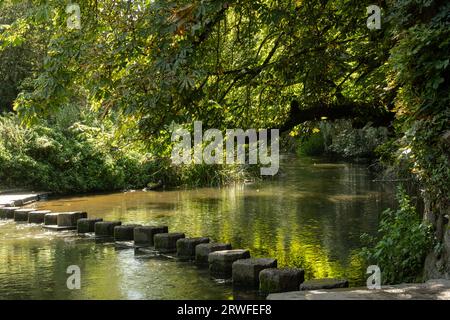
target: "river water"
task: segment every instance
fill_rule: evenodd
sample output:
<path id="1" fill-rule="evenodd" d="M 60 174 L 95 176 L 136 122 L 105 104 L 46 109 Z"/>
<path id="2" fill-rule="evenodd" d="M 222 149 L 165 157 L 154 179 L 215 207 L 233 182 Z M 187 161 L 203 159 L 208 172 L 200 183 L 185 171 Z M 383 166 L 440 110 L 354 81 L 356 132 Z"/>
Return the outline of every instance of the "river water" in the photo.
<path id="1" fill-rule="evenodd" d="M 360 239 L 362 233 L 376 234 L 379 216 L 383 210 L 393 205 L 392 187 L 373 181 L 364 165 L 341 163 L 330 163 L 322 159 L 288 157 L 282 161 L 282 175 L 275 179 L 220 188 L 183 189 L 159 192 L 134 192 L 81 196 L 41 202 L 31 205 L 37 208 L 58 211 L 87 211 L 90 217 L 152 225 L 168 225 L 171 232 L 184 232 L 187 237 L 208 236 L 215 241 L 231 243 L 234 248 L 249 248 L 253 257 L 276 257 L 279 265 L 304 268 L 306 278 L 343 277 L 349 279 L 351 287 L 365 284 L 364 264 L 359 255 L 362 245 Z M 79 237 L 73 232 L 45 232 L 41 227 L 0 220 L 0 299 L 229 299 L 255 296 L 249 293 L 233 292 L 232 286 L 227 282 L 211 279 L 207 270 L 198 268 L 191 263 L 179 262 L 169 257 L 158 257 L 136 254 L 133 249 L 119 247 L 113 243 L 98 242 L 91 238 Z M 81 270 L 81 290 L 69 290 L 65 282 L 69 276 L 65 271 L 69 265 L 78 265 Z"/>

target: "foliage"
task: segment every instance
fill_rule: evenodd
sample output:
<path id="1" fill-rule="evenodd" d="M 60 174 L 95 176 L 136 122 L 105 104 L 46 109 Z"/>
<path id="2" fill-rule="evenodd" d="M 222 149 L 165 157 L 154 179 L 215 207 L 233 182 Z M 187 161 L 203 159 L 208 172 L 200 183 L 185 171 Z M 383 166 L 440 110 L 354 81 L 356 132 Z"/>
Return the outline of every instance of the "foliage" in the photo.
<path id="1" fill-rule="evenodd" d="M 341 157 L 349 159 L 362 158 L 368 158 L 373 159 L 376 155 L 376 149 L 381 145 L 387 141 L 388 135 L 388 129 L 384 127 L 374 127 L 368 124 L 362 128 L 353 128 L 350 122 L 346 121 L 339 121 L 335 123 L 326 131 L 328 135 L 327 140 L 331 142 L 327 147 L 327 151 L 338 155 Z"/>
<path id="2" fill-rule="evenodd" d="M 26 187 L 51 191 L 58 193 L 107 191 L 146 187 L 148 183 L 157 182 L 169 187 L 180 185 L 214 185 L 227 183 L 244 178 L 243 168 L 224 166 L 219 168 L 190 166 L 172 167 L 170 159 L 156 158 L 147 153 L 139 142 L 121 141 L 113 138 L 115 134 L 113 128 L 105 124 L 92 126 L 81 122 L 76 122 L 65 128 L 55 123 L 51 125 L 43 122 L 30 128 L 22 126 L 16 116 L 12 115 L 0 117 L 0 185 Z"/>
<path id="3" fill-rule="evenodd" d="M 29 1 L 12 2 L 6 1 L 0 3 L 0 113 L 3 111 L 12 111 L 13 103 L 20 91 L 22 82 L 27 78 L 33 76 L 36 71 L 40 68 L 41 60 L 44 55 L 45 45 L 38 34 L 41 31 L 31 25 L 26 25 L 23 20 L 31 7 Z M 16 23 L 16 33 L 7 34 L 10 28 L 12 23 Z"/>
<path id="4" fill-rule="evenodd" d="M 17 110 L 28 123 L 54 112 L 61 105 L 71 101 L 82 92 L 93 108 L 105 114 L 113 114 L 122 119 L 118 122 L 126 127 L 138 126 L 140 135 L 157 143 L 160 135 L 164 135 L 172 122 L 183 124 L 201 119 L 208 127 L 224 129 L 233 127 L 252 128 L 281 126 L 288 116 L 291 100 L 301 101 L 301 107 L 306 109 L 313 105 L 336 106 L 359 103 L 362 108 L 386 109 L 387 93 L 382 89 L 387 86 L 384 65 L 391 40 L 380 33 L 371 33 L 366 26 L 366 3 L 357 0 L 320 1 L 263 0 L 259 1 L 225 0 L 207 1 L 161 0 L 155 1 L 141 0 L 137 1 L 77 0 L 82 10 L 82 30 L 66 29 L 65 1 L 57 0 L 41 1 L 31 0 L 32 6 L 23 21 L 32 26 L 45 29 L 39 40 L 48 43 L 45 60 L 39 73 L 29 78 L 15 105 Z M 15 21 L 2 38 L 20 37 L 20 21 Z"/>
<path id="5" fill-rule="evenodd" d="M 382 280 L 384 283 L 393 284 L 404 282 L 415 282 L 419 280 L 421 275 L 424 260 L 426 255 L 433 247 L 433 239 L 430 226 L 424 223 L 421 219 L 414 206 L 410 204 L 410 199 L 403 188 L 399 187 L 397 194 L 397 199 L 400 207 L 396 210 L 388 209 L 382 213 L 379 229 L 380 240 L 373 247 L 364 249 L 362 253 L 369 264 L 374 264 L 379 266 L 382 272 Z M 371 239 L 365 234 L 364 239 L 372 242 L 376 239 Z"/>
<path id="6" fill-rule="evenodd" d="M 394 49 L 390 60 L 393 80 L 401 89 L 396 99 L 397 117 L 396 129 L 400 136 L 398 143 L 400 147 L 397 156 L 398 161 L 407 162 L 410 172 L 419 178 L 423 187 L 430 198 L 444 202 L 450 198 L 450 191 L 448 182 L 450 178 L 450 165 L 448 149 L 448 144 L 443 137 L 450 131 L 450 70 L 449 66 L 450 38 L 450 2 L 408 0 L 397 2 L 396 13 L 392 18 L 396 23 L 397 27 L 394 31 L 399 39 L 398 45 Z M 421 7 L 423 11 L 420 19 L 414 18 L 411 13 Z"/>
<path id="7" fill-rule="evenodd" d="M 325 150 L 325 142 L 322 134 L 318 133 L 315 133 L 310 136 L 306 138 L 305 137 L 301 143 L 300 141 L 300 144 L 297 150 L 298 155 L 316 156 L 323 155 L 323 154 Z"/>
<path id="8" fill-rule="evenodd" d="M 324 120 L 318 123 L 306 123 L 297 129 L 296 134 L 300 135 L 300 140 L 297 152 L 302 155 L 310 155 L 314 156 L 327 154 L 337 156 L 341 158 L 350 159 L 368 158 L 372 159 L 376 157 L 376 149 L 382 146 L 388 139 L 388 129 L 384 127 L 373 127 L 370 123 L 362 128 L 354 128 L 350 120 L 338 120 L 333 122 Z"/>
<path id="9" fill-rule="evenodd" d="M 37 125 L 30 129 L 20 125 L 14 116 L 0 117 L 0 180 L 2 185 L 28 187 L 58 192 L 80 192 L 114 190 L 136 186 L 143 186 L 151 179 L 147 170 L 150 162 L 140 154 L 132 150 L 116 149 L 111 142 L 111 133 L 100 129 L 77 123 L 63 130 L 43 124 Z"/>
<path id="10" fill-rule="evenodd" d="M 417 179 L 434 217 L 444 216 L 450 197 L 449 187 L 450 173 L 449 135 L 450 131 L 450 70 L 449 66 L 450 38 L 450 3 L 443 1 L 402 0 L 392 2 L 392 10 L 389 19 L 392 23 L 390 30 L 391 34 L 397 41 L 388 61 L 389 69 L 389 86 L 399 88 L 395 101 L 396 120 L 395 125 L 397 139 L 379 149 L 384 159 L 402 171 L 406 168 L 409 172 L 401 174 Z M 431 251 L 430 240 L 434 236 L 429 232 L 425 232 L 426 227 L 417 220 L 402 219 L 402 213 L 411 212 L 412 208 L 403 200 L 396 220 L 392 215 L 392 211 L 388 212 L 388 217 L 382 221 L 382 231 L 387 235 L 377 244 L 378 251 L 372 252 L 372 258 L 376 258 L 384 264 L 385 282 L 395 282 L 413 280 L 412 276 L 419 273 L 426 255 Z M 443 233 L 440 226 L 430 219 L 435 236 Z M 437 238 L 437 247 L 442 247 L 442 238 Z M 413 254 L 404 256 L 409 250 Z"/>

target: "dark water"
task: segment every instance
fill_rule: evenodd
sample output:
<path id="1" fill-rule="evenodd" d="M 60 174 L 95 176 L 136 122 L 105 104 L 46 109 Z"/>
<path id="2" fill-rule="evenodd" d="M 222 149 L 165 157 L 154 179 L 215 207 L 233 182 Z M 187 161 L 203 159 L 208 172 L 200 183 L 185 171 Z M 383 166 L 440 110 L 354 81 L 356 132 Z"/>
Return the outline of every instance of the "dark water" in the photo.
<path id="1" fill-rule="evenodd" d="M 363 165 L 327 163 L 323 160 L 287 158 L 282 162 L 283 176 L 275 180 L 229 187 L 159 192 L 133 192 L 79 197 L 36 203 L 35 207 L 58 211 L 85 210 L 93 217 L 145 224 L 166 224 L 172 232 L 185 232 L 187 236 L 208 236 L 217 241 L 231 243 L 234 248 L 249 248 L 253 257 L 277 257 L 279 266 L 295 266 L 305 269 L 306 278 L 346 277 L 353 286 L 365 284 L 363 260 L 358 256 L 361 246 L 360 237 L 362 233 L 375 234 L 377 227 L 379 214 L 392 204 L 392 189 L 373 181 Z M 43 231 L 41 227 L 0 221 L 0 299 L 228 299 L 239 298 L 242 293 L 234 292 L 229 284 L 211 279 L 206 270 L 172 259 L 136 255 L 132 249 L 120 249 L 112 243 L 97 243 L 93 239 L 77 237 L 73 232 L 58 233 Z M 66 268 L 71 265 L 78 265 L 81 269 L 81 290 L 68 290 Z"/>

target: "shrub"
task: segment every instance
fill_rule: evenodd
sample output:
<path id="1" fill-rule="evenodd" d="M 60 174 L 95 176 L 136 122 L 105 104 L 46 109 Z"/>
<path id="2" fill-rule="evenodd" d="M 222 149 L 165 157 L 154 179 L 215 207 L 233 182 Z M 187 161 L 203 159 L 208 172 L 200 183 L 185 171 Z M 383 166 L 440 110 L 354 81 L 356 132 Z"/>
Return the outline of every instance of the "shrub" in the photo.
<path id="1" fill-rule="evenodd" d="M 382 213 L 379 230 L 380 238 L 372 248 L 364 248 L 362 254 L 369 264 L 376 264 L 381 268 L 383 283 L 393 284 L 404 282 L 414 282 L 419 280 L 421 275 L 425 258 L 427 254 L 433 248 L 433 238 L 430 226 L 423 222 L 417 213 L 403 187 L 398 187 L 397 198 L 400 207 L 396 210 L 388 209 Z M 364 234 L 363 237 L 373 243 L 375 240 Z"/>
<path id="2" fill-rule="evenodd" d="M 369 125 L 359 129 L 352 127 L 350 121 L 337 121 L 333 126 L 331 130 L 328 130 L 328 135 L 330 136 L 327 140 L 331 142 L 327 149 L 328 151 L 336 154 L 344 158 L 375 158 L 375 149 L 387 140 L 388 130 L 383 127 L 373 127 Z"/>
<path id="3" fill-rule="evenodd" d="M 324 153 L 325 149 L 325 142 L 322 134 L 320 133 L 314 133 L 303 141 L 301 142 L 297 151 L 299 155 L 314 156 L 322 155 Z"/>
<path id="4" fill-rule="evenodd" d="M 350 120 L 337 120 L 333 122 L 326 121 L 307 123 L 297 129 L 296 135 L 301 134 L 302 137 L 296 152 L 300 155 L 316 156 L 324 154 L 330 154 L 347 159 L 367 158 L 371 159 L 376 157 L 376 149 L 388 140 L 388 129 L 384 127 L 374 127 L 369 124 L 362 128 L 353 128 Z"/>
<path id="5" fill-rule="evenodd" d="M 183 185 L 194 186 L 219 185 L 245 179 L 249 170 L 240 166 L 217 165 L 213 166 L 205 165 L 173 166 L 170 159 L 166 157 L 155 157 L 147 151 L 152 148 L 143 146 L 137 141 L 131 141 L 124 137 L 120 140 L 115 137 L 113 128 L 106 123 L 89 125 L 82 122 L 76 122 L 65 128 L 59 122 L 52 124 L 41 121 L 30 128 L 22 126 L 18 118 L 13 114 L 0 117 L 0 186 L 38 189 L 58 193 L 81 193 L 143 188 L 150 184 L 162 184 L 169 187 Z"/>
<path id="6" fill-rule="evenodd" d="M 32 188 L 47 190 L 59 193 L 74 192 L 85 192 L 115 190 L 132 186 L 139 187 L 146 184 L 150 176 L 143 165 L 145 157 L 127 149 L 113 149 L 111 136 L 107 132 L 78 123 L 72 125 L 64 130 L 41 123 L 29 129 L 20 125 L 19 120 L 13 115 L 0 117 L 0 183 L 5 186 L 12 186 Z"/>

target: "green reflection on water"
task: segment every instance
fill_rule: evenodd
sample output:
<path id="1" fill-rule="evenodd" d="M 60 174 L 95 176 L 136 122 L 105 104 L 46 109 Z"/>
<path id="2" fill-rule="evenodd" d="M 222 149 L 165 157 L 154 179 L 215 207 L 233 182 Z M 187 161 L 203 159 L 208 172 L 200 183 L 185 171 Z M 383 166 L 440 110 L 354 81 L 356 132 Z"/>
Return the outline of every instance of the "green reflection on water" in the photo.
<path id="1" fill-rule="evenodd" d="M 280 178 L 253 184 L 241 185 L 224 188 L 213 188 L 159 192 L 134 192 L 80 197 L 37 203 L 36 207 L 58 211 L 85 210 L 93 217 L 146 224 L 167 224 L 171 231 L 185 232 L 187 236 L 210 236 L 214 241 L 229 242 L 236 248 L 250 248 L 253 257 L 269 256 L 278 258 L 279 266 L 294 266 L 303 268 L 307 278 L 334 277 L 347 277 L 354 286 L 364 284 L 364 266 L 358 255 L 361 245 L 359 238 L 361 233 L 375 233 L 380 212 L 392 204 L 391 189 L 383 190 L 385 186 L 372 182 L 364 166 L 347 164 L 331 164 L 315 159 L 286 159 L 283 163 L 283 174 Z M 166 259 L 144 259 L 135 257 L 133 250 L 118 250 L 111 244 L 99 244 L 92 240 L 79 238 L 70 233 L 55 234 L 43 231 L 40 227 L 20 225 L 10 222 L 0 222 L 0 298 L 69 299 L 227 299 L 234 297 L 230 286 L 210 279 L 207 270 L 199 269 L 190 264 Z M 82 272 L 82 290 L 72 292 L 66 288 L 66 268 L 72 264 L 80 265 Z"/>

